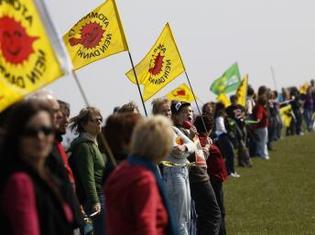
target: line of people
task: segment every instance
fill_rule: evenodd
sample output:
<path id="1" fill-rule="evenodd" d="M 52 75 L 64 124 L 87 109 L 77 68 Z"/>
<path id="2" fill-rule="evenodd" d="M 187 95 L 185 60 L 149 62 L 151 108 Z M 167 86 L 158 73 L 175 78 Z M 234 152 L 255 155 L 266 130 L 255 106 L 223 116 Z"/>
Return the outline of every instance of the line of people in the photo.
<path id="1" fill-rule="evenodd" d="M 268 160 L 273 141 L 280 139 L 282 125 L 280 107 L 291 103 L 292 110 L 286 112 L 294 115 L 288 128 L 292 128 L 296 134 L 301 134 L 300 117 L 304 113 L 306 127 L 309 131 L 313 131 L 314 95 L 314 83 L 305 94 L 299 94 L 296 89 L 290 88 L 291 96 L 279 101 L 277 94 L 264 86 L 260 87 L 257 94 L 249 86 L 246 108 L 236 104 L 237 97 L 231 96 L 231 105 L 227 108 L 221 103 L 208 102 L 202 106 L 202 116 L 194 116 L 191 104 L 186 102 L 170 101 L 165 98 L 155 99 L 152 103 L 152 117 L 146 118 L 142 117 L 136 104 L 131 102 L 115 109 L 113 114 L 107 118 L 103 127 L 103 117 L 96 107 L 84 107 L 79 114 L 70 119 L 70 104 L 59 101 L 49 92 L 39 92 L 12 106 L 0 115 L 0 194 L 1 198 L 0 213 L 0 230 L 6 234 L 23 234 L 27 235 L 50 234 L 66 235 L 75 234 L 181 234 L 185 235 L 226 234 L 223 183 L 229 176 L 236 178 L 241 177 L 235 170 L 235 159 L 237 155 L 239 167 L 253 167 L 251 157 L 256 156 Z M 79 135 L 72 141 L 70 148 L 65 151 L 62 141 L 68 127 Z M 295 110 L 297 105 L 300 113 Z"/>

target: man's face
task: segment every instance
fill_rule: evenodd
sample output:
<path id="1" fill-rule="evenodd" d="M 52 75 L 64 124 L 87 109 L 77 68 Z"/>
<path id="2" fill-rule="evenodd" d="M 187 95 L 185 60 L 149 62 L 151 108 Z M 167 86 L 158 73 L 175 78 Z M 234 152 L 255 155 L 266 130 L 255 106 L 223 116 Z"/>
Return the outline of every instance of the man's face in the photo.
<path id="1" fill-rule="evenodd" d="M 60 126 L 60 123 L 63 115 L 62 114 L 61 109 L 60 111 L 60 106 L 58 102 L 55 98 L 51 97 L 49 97 L 48 100 L 50 106 L 53 112 L 53 124 L 55 129 L 58 130 L 59 130 Z"/>
<path id="2" fill-rule="evenodd" d="M 161 106 L 159 110 L 159 114 L 160 114 L 168 118 L 171 118 L 171 111 L 170 104 L 168 103 L 166 103 L 162 105 Z"/>
<path id="3" fill-rule="evenodd" d="M 64 105 L 60 105 L 60 111 L 62 115 L 60 121 L 60 125 L 58 129 L 59 134 L 63 135 L 65 134 L 69 123 L 69 119 L 70 113 L 68 108 Z"/>
<path id="4" fill-rule="evenodd" d="M 189 105 L 184 107 L 183 107 L 180 112 L 176 115 L 179 123 L 180 124 L 182 125 L 184 121 L 189 121 L 190 123 L 193 119 L 193 111 L 191 106 Z"/>

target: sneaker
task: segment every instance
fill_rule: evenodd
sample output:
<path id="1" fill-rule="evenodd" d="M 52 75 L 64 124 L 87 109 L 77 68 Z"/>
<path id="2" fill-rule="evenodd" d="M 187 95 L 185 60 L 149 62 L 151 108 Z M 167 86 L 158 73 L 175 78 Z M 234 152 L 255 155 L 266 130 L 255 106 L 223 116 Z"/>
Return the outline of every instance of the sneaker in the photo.
<path id="1" fill-rule="evenodd" d="M 234 178 L 239 178 L 241 176 L 236 172 L 232 173 L 229 175 Z"/>
<path id="2" fill-rule="evenodd" d="M 260 157 L 265 160 L 269 160 L 271 158 L 268 156 L 262 156 L 264 157 Z"/>

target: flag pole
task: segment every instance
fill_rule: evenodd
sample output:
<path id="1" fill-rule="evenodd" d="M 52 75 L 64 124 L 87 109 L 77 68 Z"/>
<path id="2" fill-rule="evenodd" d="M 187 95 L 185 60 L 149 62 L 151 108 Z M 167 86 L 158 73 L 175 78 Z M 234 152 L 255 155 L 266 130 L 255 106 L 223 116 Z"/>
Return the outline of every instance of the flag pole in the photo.
<path id="1" fill-rule="evenodd" d="M 132 68 L 136 81 L 139 93 L 142 103 L 145 113 L 146 116 L 148 116 L 148 115 L 144 101 L 141 91 L 138 78 L 136 72 L 134 64 L 132 58 L 131 54 L 129 49 L 128 48 L 128 53 L 129 57 L 132 67 Z"/>
<path id="2" fill-rule="evenodd" d="M 113 166 L 117 166 L 117 161 L 116 161 L 105 137 L 101 131 L 100 136 L 100 138 L 101 142 L 105 148 L 110 159 L 113 165 Z M 74 79 L 75 80 L 77 85 L 84 100 L 85 105 L 88 107 L 90 106 L 86 95 L 80 82 L 75 71 L 76 70 L 72 70 L 72 74 Z"/>
<path id="3" fill-rule="evenodd" d="M 77 85 L 82 96 L 86 106 L 88 107 L 90 106 L 86 95 L 80 82 L 75 71 L 76 70 L 72 70 L 72 74 L 75 81 Z"/>
<path id="4" fill-rule="evenodd" d="M 275 89 L 278 90 L 277 84 L 276 81 L 275 73 L 273 68 L 271 65 L 270 70 L 271 68 L 271 73 L 274 85 Z"/>
<path id="5" fill-rule="evenodd" d="M 199 107 L 195 94 L 193 90 L 193 88 L 188 75 L 186 71 L 185 69 L 185 74 L 190 88 L 195 102 L 197 107 L 197 109 L 201 118 L 203 126 L 208 133 L 208 128 L 207 130 L 204 120 L 204 116 L 203 118 L 202 113 Z"/>

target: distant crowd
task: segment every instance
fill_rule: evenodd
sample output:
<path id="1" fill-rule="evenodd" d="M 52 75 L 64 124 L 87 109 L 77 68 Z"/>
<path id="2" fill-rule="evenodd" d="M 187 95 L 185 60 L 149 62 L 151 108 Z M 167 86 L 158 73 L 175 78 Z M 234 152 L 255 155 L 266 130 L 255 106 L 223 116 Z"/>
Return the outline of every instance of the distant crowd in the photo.
<path id="1" fill-rule="evenodd" d="M 40 91 L 15 104 L 0 114 L 0 234 L 29 235 L 69 235 L 73 234 L 118 235 L 132 234 L 151 235 L 177 234 L 184 235 L 226 234 L 223 182 L 230 177 L 237 179 L 241 176 L 235 169 L 236 164 L 240 167 L 253 167 L 252 157 L 257 157 L 263 160 L 272 160 L 273 143 L 287 135 L 302 135 L 306 132 L 314 132 L 315 94 L 315 85 L 313 80 L 302 88 L 292 87 L 284 89 L 279 93 L 264 86 L 259 87 L 256 93 L 252 87 L 248 87 L 246 103 L 245 107 L 239 104 L 235 95 L 230 96 L 231 105 L 227 107 L 221 102 L 208 102 L 203 105 L 200 113 L 193 113 L 192 104 L 184 101 L 171 101 L 163 97 L 152 100 L 152 115 L 145 117 L 140 114 L 138 106 L 134 102 L 130 102 L 114 109 L 113 114 L 104 119 L 99 109 L 95 107 L 86 107 L 70 118 L 70 104 L 64 101 L 58 100 L 50 92 Z M 69 129 L 78 135 L 66 150 L 63 145 L 63 138 Z"/>

